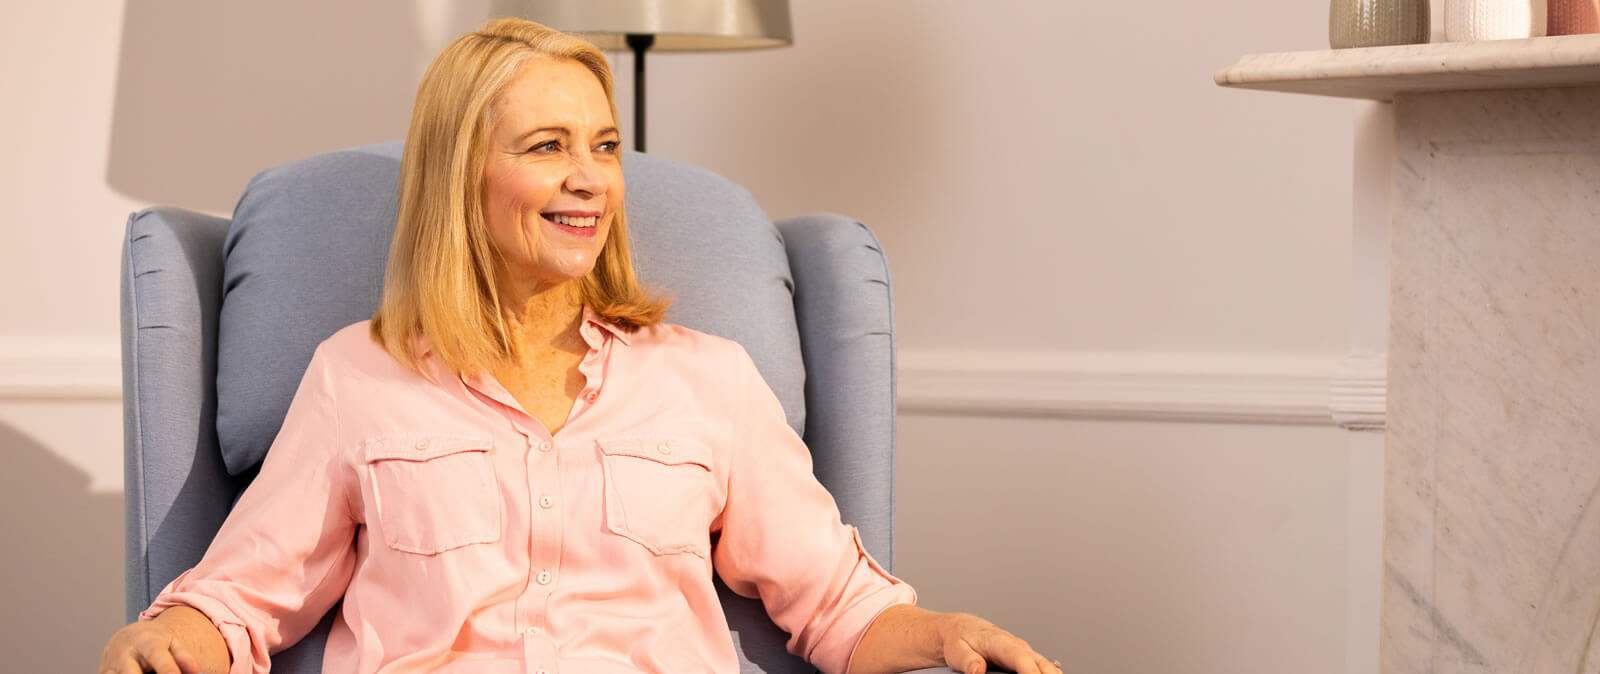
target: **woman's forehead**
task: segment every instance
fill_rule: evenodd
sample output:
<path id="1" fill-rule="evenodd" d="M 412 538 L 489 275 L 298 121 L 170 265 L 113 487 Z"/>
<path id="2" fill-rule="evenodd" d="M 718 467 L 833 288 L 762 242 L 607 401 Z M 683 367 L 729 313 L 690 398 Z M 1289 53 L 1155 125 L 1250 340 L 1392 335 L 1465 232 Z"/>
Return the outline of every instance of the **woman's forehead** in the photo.
<path id="1" fill-rule="evenodd" d="M 500 120 L 514 124 L 599 124 L 608 125 L 612 123 L 610 105 L 598 78 L 582 64 L 573 60 L 559 60 L 540 57 L 523 66 L 494 102 Z"/>

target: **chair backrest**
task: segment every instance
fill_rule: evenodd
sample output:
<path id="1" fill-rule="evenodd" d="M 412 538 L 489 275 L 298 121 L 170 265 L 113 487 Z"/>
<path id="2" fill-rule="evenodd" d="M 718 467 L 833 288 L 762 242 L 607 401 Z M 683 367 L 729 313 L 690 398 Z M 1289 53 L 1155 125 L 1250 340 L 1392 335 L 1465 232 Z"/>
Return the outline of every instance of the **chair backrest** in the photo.
<path id="1" fill-rule="evenodd" d="M 395 215 L 400 144 L 391 143 L 323 154 L 263 172 L 252 181 L 229 222 L 172 209 L 147 210 L 130 220 L 124 275 L 124 346 L 128 439 L 130 612 L 148 604 L 151 593 L 197 560 L 233 497 L 247 483 L 275 435 L 315 345 L 345 325 L 370 317 L 376 306 Z M 669 321 L 742 342 L 785 407 L 791 425 L 808 437 L 821 477 L 880 562 L 891 563 L 893 390 L 892 318 L 886 265 L 874 239 L 859 224 L 831 215 L 773 223 L 745 190 L 707 171 L 646 155 L 629 154 L 625 159 L 630 240 L 642 280 L 675 298 Z M 754 603 L 721 589 L 746 671 L 810 671 L 782 649 L 785 637 Z M 317 671 L 327 620 L 311 637 L 273 660 L 278 671 Z M 820 399 L 812 433 L 807 431 L 807 396 Z M 826 379 L 806 381 L 808 368 Z"/>

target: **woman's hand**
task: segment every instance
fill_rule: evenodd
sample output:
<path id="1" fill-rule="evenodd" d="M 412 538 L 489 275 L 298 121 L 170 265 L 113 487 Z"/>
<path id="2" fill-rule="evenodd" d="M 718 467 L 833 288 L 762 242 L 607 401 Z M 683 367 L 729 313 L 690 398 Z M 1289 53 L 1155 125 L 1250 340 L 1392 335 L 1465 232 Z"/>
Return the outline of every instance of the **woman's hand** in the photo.
<path id="1" fill-rule="evenodd" d="M 881 613 L 863 636 L 851 660 L 850 674 L 897 672 L 944 665 L 964 674 L 984 674 L 992 666 L 1024 674 L 1062 674 L 1061 666 L 1032 649 L 1026 642 L 989 622 L 973 615 L 937 613 L 909 605 L 895 605 Z"/>
<path id="2" fill-rule="evenodd" d="M 231 660 L 220 632 L 202 613 L 186 606 L 176 606 L 166 610 L 155 620 L 135 622 L 121 629 L 113 635 L 104 650 L 98 671 L 102 674 L 140 674 L 151 671 L 161 674 L 226 674 Z"/>
<path id="3" fill-rule="evenodd" d="M 1027 642 L 979 617 L 965 614 L 946 614 L 941 616 L 946 624 L 942 631 L 943 657 L 949 667 L 965 674 L 985 674 L 991 664 L 1021 674 L 1063 674 L 1059 664 L 1034 651 Z"/>

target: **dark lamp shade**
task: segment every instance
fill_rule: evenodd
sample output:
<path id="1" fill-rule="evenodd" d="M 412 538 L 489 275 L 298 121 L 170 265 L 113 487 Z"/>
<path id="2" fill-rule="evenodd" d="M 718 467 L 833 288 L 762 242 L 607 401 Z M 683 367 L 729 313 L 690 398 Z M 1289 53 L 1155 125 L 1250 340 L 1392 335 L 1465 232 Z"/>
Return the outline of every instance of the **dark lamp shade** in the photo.
<path id="1" fill-rule="evenodd" d="M 656 36 L 651 51 L 706 51 L 773 48 L 793 44 L 788 0 L 493 0 L 492 15 L 522 17 L 565 32 L 579 34 L 607 52 L 628 50 L 624 37 L 629 34 L 647 34 Z"/>

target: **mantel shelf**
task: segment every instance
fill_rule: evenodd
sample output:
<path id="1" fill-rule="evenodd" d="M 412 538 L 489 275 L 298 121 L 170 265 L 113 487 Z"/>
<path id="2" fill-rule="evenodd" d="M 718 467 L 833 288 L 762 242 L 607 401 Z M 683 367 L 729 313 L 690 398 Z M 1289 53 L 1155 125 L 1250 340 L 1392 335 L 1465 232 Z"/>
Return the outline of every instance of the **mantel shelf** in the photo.
<path id="1" fill-rule="evenodd" d="M 1600 85 L 1600 34 L 1494 41 L 1446 43 L 1244 55 L 1236 64 L 1217 72 L 1214 79 L 1219 86 L 1283 92 L 1390 101 L 1398 94 L 1418 92 Z"/>

